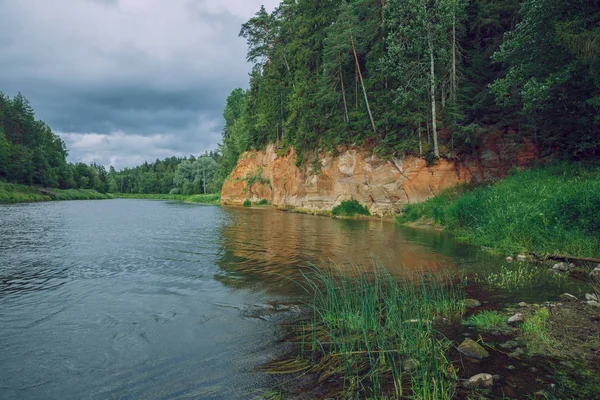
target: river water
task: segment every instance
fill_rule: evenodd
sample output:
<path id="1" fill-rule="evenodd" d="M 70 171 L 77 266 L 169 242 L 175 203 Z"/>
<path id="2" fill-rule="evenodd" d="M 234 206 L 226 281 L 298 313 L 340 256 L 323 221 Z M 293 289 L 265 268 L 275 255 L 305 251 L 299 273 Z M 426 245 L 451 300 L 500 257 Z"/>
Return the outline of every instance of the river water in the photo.
<path id="1" fill-rule="evenodd" d="M 260 366 L 277 356 L 282 332 L 281 322 L 294 317 L 305 295 L 291 279 L 309 264 L 322 265 L 330 261 L 343 265 L 349 262 L 368 265 L 374 257 L 391 270 L 427 268 L 434 271 L 460 268 L 469 271 L 500 267 L 502 260 L 456 242 L 446 234 L 398 227 L 389 222 L 340 220 L 275 211 L 271 208 L 249 209 L 194 205 L 165 201 L 115 200 L 62 202 L 0 206 L 0 399 L 160 399 L 183 398 L 229 399 L 253 398 L 275 383 L 271 377 L 260 373 Z"/>

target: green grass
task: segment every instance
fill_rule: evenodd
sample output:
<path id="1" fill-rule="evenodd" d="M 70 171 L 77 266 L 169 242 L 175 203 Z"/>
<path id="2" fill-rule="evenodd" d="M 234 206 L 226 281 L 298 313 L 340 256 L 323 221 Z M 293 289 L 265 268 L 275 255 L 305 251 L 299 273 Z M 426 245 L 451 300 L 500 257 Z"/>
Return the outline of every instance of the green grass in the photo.
<path id="1" fill-rule="evenodd" d="M 432 321 L 443 316 L 450 319 L 460 318 L 464 312 L 464 303 L 465 294 L 463 280 L 456 284 L 450 277 L 437 275 L 413 276 L 402 278 L 392 277 L 384 267 L 376 265 L 374 270 L 368 272 L 355 266 L 351 272 L 341 273 L 335 268 L 326 270 L 314 269 L 305 275 L 306 281 L 300 283 L 312 296 L 313 319 L 308 325 L 303 327 L 298 339 L 300 354 L 308 359 L 313 372 L 318 373 L 320 381 L 333 380 L 342 383 L 336 398 L 365 398 L 376 399 L 405 397 L 432 400 L 452 399 L 455 391 L 456 372 L 447 355 L 452 344 L 434 330 Z"/>
<path id="2" fill-rule="evenodd" d="M 175 200 L 189 203 L 218 204 L 220 201 L 220 194 L 199 194 L 195 195 L 175 194 L 129 194 L 115 193 L 111 195 L 115 198 L 132 199 L 166 200 Z"/>
<path id="3" fill-rule="evenodd" d="M 593 291 L 600 300 L 600 276 L 592 276 L 590 279 L 591 286 Z"/>
<path id="4" fill-rule="evenodd" d="M 103 194 L 93 190 L 83 189 L 70 189 L 66 190 L 56 189 L 45 189 L 54 195 L 44 194 L 40 193 L 37 187 L 0 182 L 0 203 L 13 203 L 34 202 L 58 200 L 58 201 L 71 200 L 86 200 L 109 199 L 113 197 L 107 194 Z"/>
<path id="5" fill-rule="evenodd" d="M 220 194 L 199 194 L 197 195 L 192 195 L 187 198 L 188 199 L 183 200 L 188 203 L 193 203 L 212 204 L 216 204 L 220 203 Z"/>
<path id="6" fill-rule="evenodd" d="M 549 326 L 549 312 L 547 308 L 540 308 L 522 324 L 521 328 L 523 332 L 523 335 L 527 342 L 529 350 L 533 353 L 545 354 L 551 349 L 555 342 L 550 335 Z"/>
<path id="7" fill-rule="evenodd" d="M 334 216 L 349 216 L 362 215 L 369 216 L 370 214 L 368 208 L 359 203 L 357 200 L 352 200 L 348 201 L 342 201 L 342 203 L 334 208 L 333 207 L 332 214 Z"/>
<path id="8" fill-rule="evenodd" d="M 498 331 L 500 332 L 509 330 L 506 317 L 494 311 L 483 311 L 478 314 L 470 316 L 467 320 L 463 321 L 461 324 L 471 326 L 479 330 L 491 332 Z"/>
<path id="9" fill-rule="evenodd" d="M 460 185 L 445 190 L 438 195 L 420 203 L 410 204 L 404 207 L 402 214 L 397 218 L 397 222 L 402 223 L 406 223 L 421 222 L 437 226 L 441 226 L 446 225 L 447 219 L 448 206 L 465 192 L 472 190 L 473 186 L 464 185 Z"/>
<path id="10" fill-rule="evenodd" d="M 566 280 L 570 274 L 555 274 L 545 266 L 532 266 L 528 264 L 518 263 L 514 263 L 507 266 L 502 266 L 498 272 L 492 272 L 481 274 L 476 274 L 474 278 L 475 282 L 497 288 L 508 290 L 513 290 L 533 287 L 546 284 L 552 281 Z"/>
<path id="11" fill-rule="evenodd" d="M 454 232 L 458 238 L 468 243 L 497 249 L 507 254 L 530 251 L 542 254 L 557 254 L 588 257 L 600 257 L 600 171 L 600 167 L 577 164 L 560 163 L 525 171 L 514 171 L 507 178 L 489 186 L 461 187 L 443 193 L 423 203 L 407 206 L 397 222 L 406 223 L 429 220 Z"/>

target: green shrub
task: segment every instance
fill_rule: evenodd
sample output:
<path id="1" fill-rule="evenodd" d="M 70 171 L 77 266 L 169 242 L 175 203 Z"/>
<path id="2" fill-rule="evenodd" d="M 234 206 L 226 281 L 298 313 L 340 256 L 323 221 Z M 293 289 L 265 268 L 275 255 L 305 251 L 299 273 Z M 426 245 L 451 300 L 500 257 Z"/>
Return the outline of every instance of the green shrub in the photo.
<path id="1" fill-rule="evenodd" d="M 243 203 L 243 206 L 246 207 L 251 207 L 252 204 L 250 200 L 246 199 Z"/>
<path id="2" fill-rule="evenodd" d="M 344 201 L 339 205 L 332 209 L 332 216 L 341 216 L 370 215 L 368 208 L 359 203 L 357 200 L 351 200 L 349 201 Z"/>
<path id="3" fill-rule="evenodd" d="M 265 206 L 270 204 L 268 200 L 264 199 L 262 199 L 255 205 L 260 206 Z"/>

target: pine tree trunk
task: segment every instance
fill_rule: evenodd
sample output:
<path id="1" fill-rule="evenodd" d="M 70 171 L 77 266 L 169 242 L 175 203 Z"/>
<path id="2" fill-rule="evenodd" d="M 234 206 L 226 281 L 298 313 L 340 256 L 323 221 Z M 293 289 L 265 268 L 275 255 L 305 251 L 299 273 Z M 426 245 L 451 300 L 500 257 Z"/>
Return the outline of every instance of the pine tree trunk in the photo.
<path id="1" fill-rule="evenodd" d="M 446 85 L 444 82 L 441 86 L 441 107 L 443 111 L 445 109 L 446 95 Z"/>
<path id="2" fill-rule="evenodd" d="M 430 63 L 430 85 L 431 99 L 432 121 L 432 129 L 434 145 L 434 154 L 436 158 L 440 156 L 438 143 L 437 130 L 437 124 L 436 120 L 437 116 L 436 112 L 435 93 L 435 70 L 434 49 L 431 36 L 431 30 L 429 27 L 428 38 L 429 49 Z"/>
<path id="3" fill-rule="evenodd" d="M 358 66 L 356 66 L 355 71 L 355 109 L 358 109 Z"/>
<path id="4" fill-rule="evenodd" d="M 344 83 L 343 78 L 343 73 L 341 67 L 340 69 L 340 79 L 342 91 L 343 100 L 344 104 L 345 114 L 345 119 L 348 124 L 349 120 L 347 104 L 346 100 Z"/>
<path id="5" fill-rule="evenodd" d="M 367 109 L 368 113 L 375 136 L 376 134 L 377 136 L 377 131 L 376 127 L 371 111 L 368 100 L 367 94 L 364 83 L 356 50 L 355 45 L 352 34 L 351 37 L 351 41 L 356 63 L 356 67 L 359 75 L 362 88 Z"/>
<path id="6" fill-rule="evenodd" d="M 419 155 L 422 156 L 423 150 L 422 142 L 421 127 L 421 123 L 419 122 L 418 128 L 419 146 Z"/>
<path id="7" fill-rule="evenodd" d="M 456 50 L 457 46 L 456 35 L 456 16 L 454 13 L 453 17 L 453 21 L 452 40 L 453 40 L 452 47 L 452 65 L 451 88 L 451 96 L 452 104 L 456 104 L 457 94 L 457 87 L 456 64 Z"/>

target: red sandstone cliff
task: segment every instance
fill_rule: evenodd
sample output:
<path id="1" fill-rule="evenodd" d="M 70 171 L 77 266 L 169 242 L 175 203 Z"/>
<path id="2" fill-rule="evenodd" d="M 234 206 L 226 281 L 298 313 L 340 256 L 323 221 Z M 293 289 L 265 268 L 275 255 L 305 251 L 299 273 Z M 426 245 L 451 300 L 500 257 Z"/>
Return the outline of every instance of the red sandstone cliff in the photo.
<path id="1" fill-rule="evenodd" d="M 254 202 L 264 199 L 279 207 L 303 209 L 309 211 L 321 211 L 330 210 L 344 200 L 355 199 L 367 206 L 373 215 L 389 216 L 399 213 L 404 205 L 424 201 L 447 188 L 462 183 L 488 181 L 500 178 L 515 166 L 526 166 L 536 158 L 535 147 L 530 143 L 517 143 L 513 134 L 499 134 L 486 136 L 480 153 L 460 162 L 453 162 L 441 159 L 434 166 L 428 167 L 423 159 L 412 156 L 383 160 L 365 148 L 350 148 L 335 154 L 321 153 L 316 160 L 296 168 L 296 156 L 293 149 L 283 156 L 278 156 L 274 145 L 269 145 L 265 150 L 247 152 L 242 155 L 236 168 L 223 187 L 221 200 L 223 204 L 241 204 L 247 199 Z"/>

